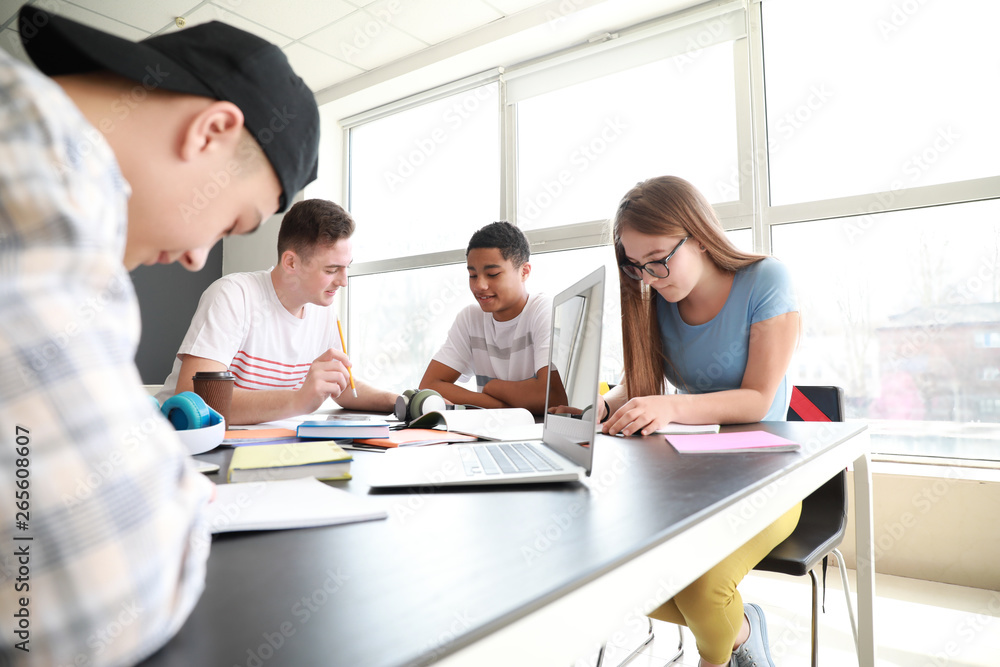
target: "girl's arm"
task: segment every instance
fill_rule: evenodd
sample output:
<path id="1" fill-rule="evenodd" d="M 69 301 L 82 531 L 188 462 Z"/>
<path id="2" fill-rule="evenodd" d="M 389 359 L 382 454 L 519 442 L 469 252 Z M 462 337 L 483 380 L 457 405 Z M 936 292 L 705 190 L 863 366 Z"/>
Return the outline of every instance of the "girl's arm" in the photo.
<path id="1" fill-rule="evenodd" d="M 621 404 L 615 402 L 616 396 L 611 396 L 621 387 L 617 400 L 624 399 L 624 386 L 620 385 L 606 395 L 614 412 L 602 428 L 604 433 L 630 435 L 637 433 L 647 435 L 671 422 L 691 424 L 713 424 L 750 423 L 760 421 L 767 413 L 774 399 L 777 390 L 790 364 L 797 342 L 799 327 L 799 312 L 790 312 L 753 324 L 750 329 L 748 360 L 741 386 L 737 389 L 708 393 L 637 397 Z"/>

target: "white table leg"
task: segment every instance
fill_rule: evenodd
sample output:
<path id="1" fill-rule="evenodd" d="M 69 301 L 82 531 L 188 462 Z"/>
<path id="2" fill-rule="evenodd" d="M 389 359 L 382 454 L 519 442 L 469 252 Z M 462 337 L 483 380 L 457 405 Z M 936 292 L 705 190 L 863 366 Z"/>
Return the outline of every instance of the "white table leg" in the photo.
<path id="1" fill-rule="evenodd" d="M 874 588 L 874 550 L 872 484 L 869 455 L 866 448 L 865 453 L 854 461 L 854 481 L 857 570 L 858 640 L 859 662 L 862 667 L 875 667 L 874 610 L 875 593 Z"/>

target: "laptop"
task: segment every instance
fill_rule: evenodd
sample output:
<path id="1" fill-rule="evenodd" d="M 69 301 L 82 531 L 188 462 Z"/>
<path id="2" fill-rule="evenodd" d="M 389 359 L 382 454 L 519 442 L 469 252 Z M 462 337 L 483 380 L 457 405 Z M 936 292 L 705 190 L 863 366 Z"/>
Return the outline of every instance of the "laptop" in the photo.
<path id="1" fill-rule="evenodd" d="M 597 413 L 594 408 L 598 397 L 605 276 L 603 265 L 554 297 L 550 327 L 549 374 L 541 439 L 427 446 L 413 449 L 392 449 L 379 459 L 379 467 L 372 471 L 371 488 L 379 488 L 557 482 L 579 481 L 591 472 Z M 570 412 L 557 414 L 550 413 L 548 409 L 568 405 Z"/>

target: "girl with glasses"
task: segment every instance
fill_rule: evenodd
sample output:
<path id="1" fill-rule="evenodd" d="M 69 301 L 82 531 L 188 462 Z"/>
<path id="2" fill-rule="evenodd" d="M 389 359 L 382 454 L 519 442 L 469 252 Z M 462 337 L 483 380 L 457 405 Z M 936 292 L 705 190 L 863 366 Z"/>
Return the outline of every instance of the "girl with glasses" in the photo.
<path id="1" fill-rule="evenodd" d="M 665 175 L 642 182 L 626 193 L 612 222 L 615 249 L 619 266 L 624 356 L 624 381 L 605 396 L 603 432 L 647 435 L 671 422 L 702 424 L 746 423 L 785 419 L 792 386 L 786 376 L 797 341 L 800 318 L 788 271 L 777 259 L 740 251 L 729 241 L 709 202 L 688 181 Z M 798 505 L 649 616 L 689 627 L 696 638 L 702 667 L 772 665 L 763 613 L 756 604 L 743 604 L 737 586 L 744 576 L 795 528 L 802 506 Z"/>

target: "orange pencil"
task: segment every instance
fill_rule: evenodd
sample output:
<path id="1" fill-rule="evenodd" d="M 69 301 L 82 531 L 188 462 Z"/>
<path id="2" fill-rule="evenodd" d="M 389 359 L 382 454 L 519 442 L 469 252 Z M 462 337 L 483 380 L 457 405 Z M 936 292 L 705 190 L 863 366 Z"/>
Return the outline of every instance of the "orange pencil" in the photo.
<path id="1" fill-rule="evenodd" d="M 338 316 L 337 321 L 338 329 L 342 345 L 342 348 L 346 355 L 346 345 L 344 337 L 343 331 L 339 317 Z M 350 383 L 354 397 L 357 398 L 358 396 L 352 372 L 350 367 L 348 367 Z"/>

